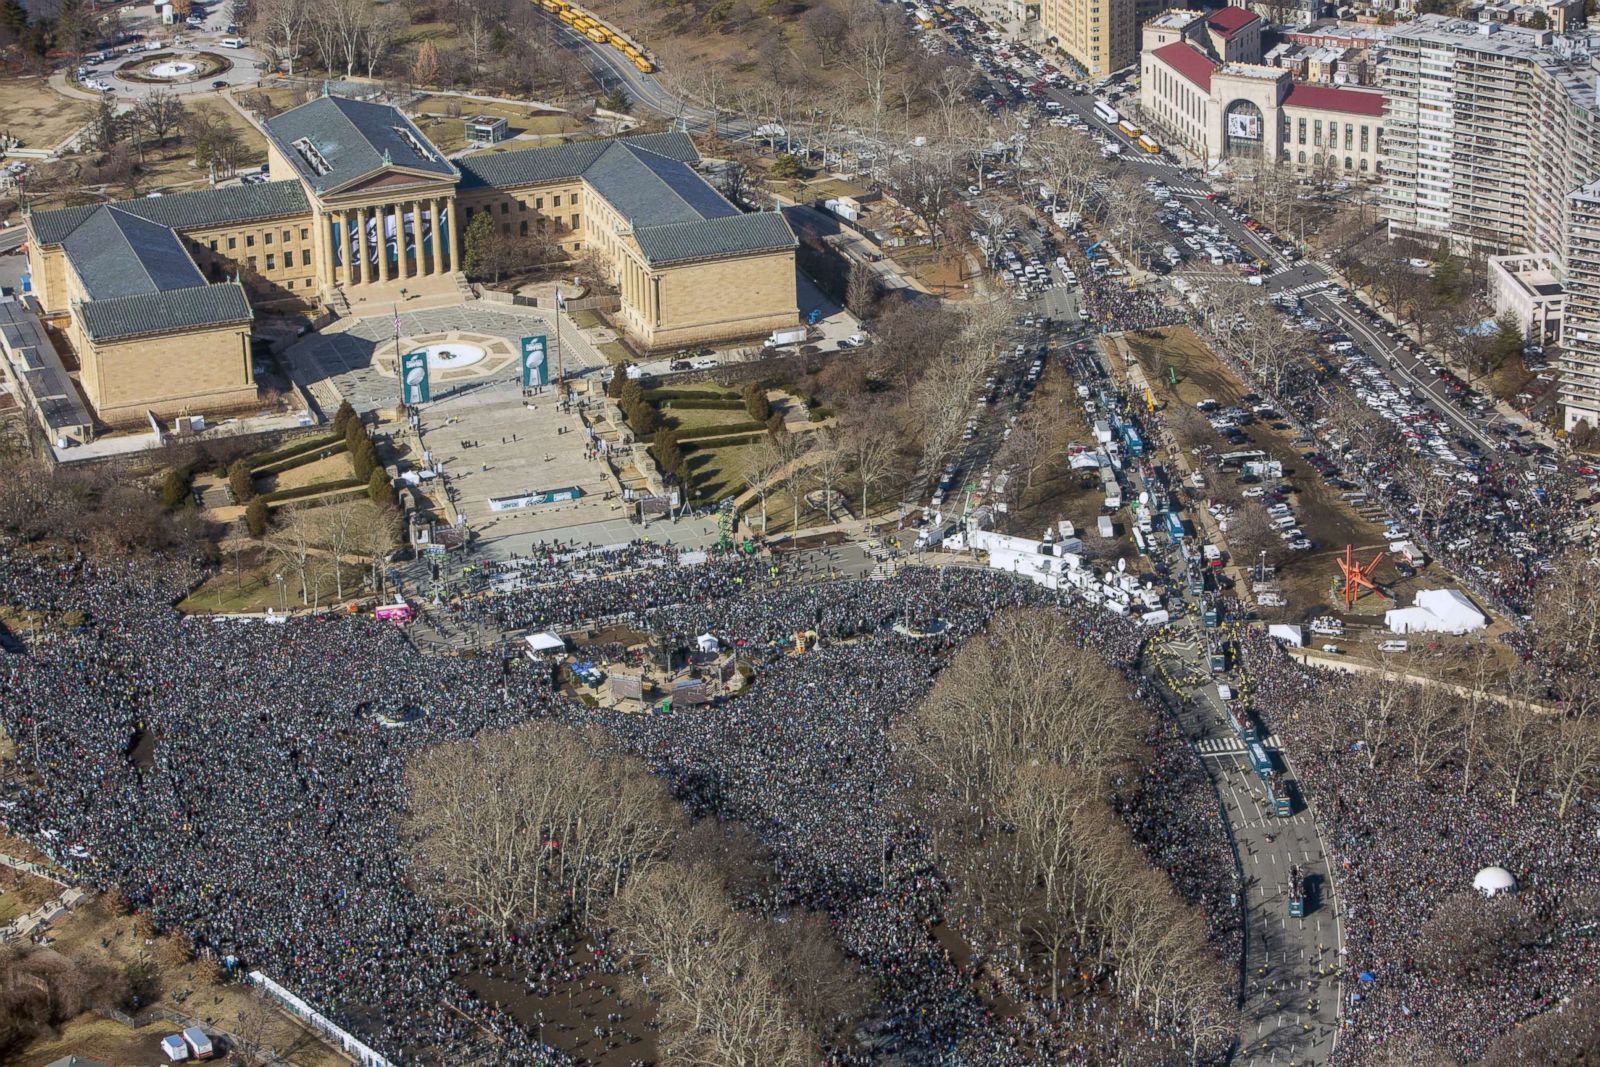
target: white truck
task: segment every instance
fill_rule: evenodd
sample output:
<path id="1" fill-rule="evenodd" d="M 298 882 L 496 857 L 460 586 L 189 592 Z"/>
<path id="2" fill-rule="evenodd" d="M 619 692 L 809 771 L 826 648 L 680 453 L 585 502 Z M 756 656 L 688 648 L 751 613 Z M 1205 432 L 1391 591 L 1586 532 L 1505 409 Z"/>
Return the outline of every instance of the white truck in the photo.
<path id="1" fill-rule="evenodd" d="M 775 330 L 763 343 L 763 347 L 770 348 L 788 345 L 796 345 L 805 342 L 807 338 L 807 329 L 801 326 Z"/>

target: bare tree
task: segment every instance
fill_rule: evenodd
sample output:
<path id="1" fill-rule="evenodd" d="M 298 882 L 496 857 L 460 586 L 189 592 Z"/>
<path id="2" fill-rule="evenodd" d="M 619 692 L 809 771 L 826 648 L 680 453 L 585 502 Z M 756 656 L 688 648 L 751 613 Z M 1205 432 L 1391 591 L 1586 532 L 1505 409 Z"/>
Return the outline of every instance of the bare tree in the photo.
<path id="1" fill-rule="evenodd" d="M 304 35 L 312 21 L 313 6 L 310 0 L 254 0 L 255 34 L 265 45 L 270 55 L 278 62 L 284 64 L 289 75 L 294 76 L 296 59 L 304 49 Z"/>
<path id="2" fill-rule="evenodd" d="M 682 811 L 644 765 L 632 758 L 606 754 L 602 737 L 583 737 L 565 725 L 535 722 L 429 750 L 413 760 L 406 770 L 408 801 L 406 826 L 427 877 L 428 890 L 500 928 L 570 912 L 582 919 L 601 901 L 616 895 L 627 878 L 663 857 L 683 824 Z"/>

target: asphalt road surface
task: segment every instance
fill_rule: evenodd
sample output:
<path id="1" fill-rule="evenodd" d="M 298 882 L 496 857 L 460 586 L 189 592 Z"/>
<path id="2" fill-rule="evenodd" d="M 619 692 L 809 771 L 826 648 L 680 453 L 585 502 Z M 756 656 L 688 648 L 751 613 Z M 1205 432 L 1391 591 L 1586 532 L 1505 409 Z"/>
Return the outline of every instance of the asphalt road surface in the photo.
<path id="1" fill-rule="evenodd" d="M 1207 671 L 1205 642 L 1192 621 L 1186 629 L 1175 628 L 1171 637 L 1147 646 L 1143 665 L 1174 709 L 1187 739 L 1195 746 L 1217 792 L 1239 864 L 1245 923 L 1240 1045 L 1232 1062 L 1253 1066 L 1326 1063 L 1336 1042 L 1342 992 L 1338 976 L 1342 936 L 1332 873 L 1314 815 L 1302 806 L 1289 818 L 1278 818 L 1266 807 L 1264 793 L 1240 740 L 1231 731 Z M 1287 914 L 1290 867 L 1299 865 L 1308 886 L 1307 915 L 1292 919 Z M 1266 746 L 1292 771 L 1292 766 L 1269 738 Z"/>

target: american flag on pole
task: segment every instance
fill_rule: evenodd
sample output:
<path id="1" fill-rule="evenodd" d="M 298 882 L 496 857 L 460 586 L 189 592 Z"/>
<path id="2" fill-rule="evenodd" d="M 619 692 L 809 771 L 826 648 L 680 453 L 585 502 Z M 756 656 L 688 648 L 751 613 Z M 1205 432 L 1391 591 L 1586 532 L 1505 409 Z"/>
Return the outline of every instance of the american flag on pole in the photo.
<path id="1" fill-rule="evenodd" d="M 558 285 L 557 287 L 555 295 L 558 308 L 559 311 L 566 312 L 566 302 Z"/>

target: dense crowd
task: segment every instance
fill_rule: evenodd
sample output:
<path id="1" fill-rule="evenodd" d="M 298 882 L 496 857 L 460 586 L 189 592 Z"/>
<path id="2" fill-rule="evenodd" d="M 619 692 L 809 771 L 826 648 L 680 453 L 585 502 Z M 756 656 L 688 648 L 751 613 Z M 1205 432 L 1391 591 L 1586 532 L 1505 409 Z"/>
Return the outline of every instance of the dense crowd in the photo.
<path id="1" fill-rule="evenodd" d="M 518 566 L 559 581 L 472 600 L 468 610 L 505 629 L 615 615 L 676 633 L 707 632 L 760 651 L 756 685 L 723 707 L 667 716 L 625 716 L 586 706 L 551 691 L 547 675 L 489 657 L 427 657 L 394 628 L 355 617 L 296 618 L 283 625 L 182 620 L 170 606 L 197 577 L 181 563 L 102 569 L 81 559 L 0 549 L 0 603 L 53 620 L 82 611 L 83 624 L 31 642 L 27 653 L 0 657 L 0 717 L 38 781 L 6 793 L 4 819 L 97 887 L 118 888 L 165 927 L 186 930 L 201 951 L 277 979 L 381 1051 L 405 1062 L 482 1058 L 522 1064 L 564 1062 L 532 1029 L 472 994 L 460 977 L 521 963 L 530 992 L 593 975 L 565 949 L 537 948 L 526 930 L 513 950 L 416 893 L 397 825 L 405 760 L 424 747 L 545 714 L 598 725 L 653 764 L 696 813 L 741 821 L 772 851 L 781 886 L 773 910 L 824 909 L 843 947 L 879 980 L 879 1031 L 914 1062 L 1019 1063 L 1045 1055 L 1091 1063 L 1130 1039 L 1093 1003 L 1024 1006 L 999 1018 L 974 979 L 974 960 L 939 937 L 945 888 L 909 811 L 886 727 L 925 692 L 944 655 L 1006 606 L 1052 602 L 1055 594 L 989 571 L 912 569 L 887 582 L 772 583 L 767 561 L 729 559 L 678 567 L 668 550 L 636 546 L 607 557 L 530 560 Z M 1137 835 L 1186 897 L 1208 909 L 1223 952 L 1237 952 L 1225 839 L 1201 770 L 1173 730 L 1151 736 L 1153 779 L 1130 785 L 1120 803 Z M 1079 622 L 1084 643 L 1131 671 L 1141 638 L 1133 624 L 1063 603 Z M 782 653 L 776 639 L 806 629 L 820 636 L 805 655 Z M 1020 967 L 989 967 L 983 980 L 1020 995 Z M 592 573 L 583 582 L 565 578 L 580 564 Z M 1068 1016 L 1075 1039 L 1057 1048 Z"/>
<path id="2" fill-rule="evenodd" d="M 1084 307 L 1090 312 L 1093 322 L 1107 324 L 1110 330 L 1146 330 L 1181 324 L 1190 320 L 1191 316 L 1184 308 L 1163 302 L 1149 288 L 1131 289 L 1120 279 L 1105 277 L 1087 270 L 1083 278 L 1082 299 Z"/>
<path id="3" fill-rule="evenodd" d="M 1470 788 L 1463 787 L 1459 769 L 1418 777 L 1399 752 L 1373 770 L 1360 739 L 1362 710 L 1345 674 L 1296 664 L 1258 630 L 1244 630 L 1242 647 L 1254 705 L 1291 754 L 1301 790 L 1317 812 L 1334 867 L 1338 897 L 1323 904 L 1340 912 L 1346 934 L 1344 1028 L 1335 1059 L 1348 1065 L 1387 1062 L 1398 1049 L 1432 1048 L 1462 1062 L 1476 1060 L 1495 1036 L 1554 1006 L 1600 977 L 1600 942 L 1593 919 L 1600 879 L 1600 857 L 1593 844 L 1600 834 L 1600 814 L 1580 804 L 1558 819 L 1553 799 L 1529 787 L 1514 808 L 1486 770 Z M 1465 977 L 1439 965 L 1437 947 L 1428 943 L 1430 919 L 1444 901 L 1472 890 L 1475 873 L 1487 866 L 1503 866 L 1518 879 L 1518 905 L 1537 918 L 1545 932 L 1535 942 L 1508 953 L 1489 974 Z"/>

